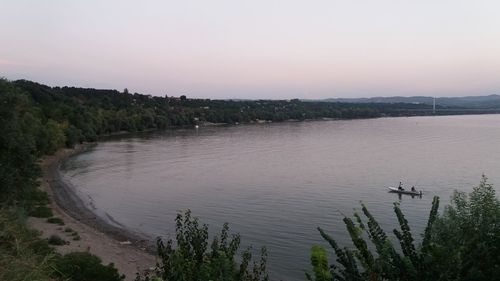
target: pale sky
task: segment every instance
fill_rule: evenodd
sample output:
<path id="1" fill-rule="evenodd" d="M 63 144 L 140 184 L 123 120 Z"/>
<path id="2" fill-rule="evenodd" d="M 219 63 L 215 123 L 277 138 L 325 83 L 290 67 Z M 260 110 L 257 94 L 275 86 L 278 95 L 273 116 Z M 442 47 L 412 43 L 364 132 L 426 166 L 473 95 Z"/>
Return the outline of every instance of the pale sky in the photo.
<path id="1" fill-rule="evenodd" d="M 12 80 L 24 78 L 55 86 L 73 86 L 122 89 L 126 87 L 129 91 L 155 95 L 186 95 L 190 97 L 219 98 L 310 98 L 430 95 L 445 96 L 500 94 L 500 1 L 470 0 L 366 0 L 292 1 L 259 0 L 139 1 L 0 0 L 0 75 Z"/>

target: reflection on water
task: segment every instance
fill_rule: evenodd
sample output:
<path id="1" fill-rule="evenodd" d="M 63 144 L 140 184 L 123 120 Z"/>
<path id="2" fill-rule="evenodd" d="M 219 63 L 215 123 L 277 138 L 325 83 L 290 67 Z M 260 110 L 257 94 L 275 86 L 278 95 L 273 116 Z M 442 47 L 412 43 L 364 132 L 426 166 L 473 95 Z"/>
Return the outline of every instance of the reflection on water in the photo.
<path id="1" fill-rule="evenodd" d="M 176 211 L 190 208 L 194 214 L 210 225 L 211 230 L 218 231 L 224 222 L 229 222 L 232 230 L 241 233 L 243 242 L 258 247 L 266 244 L 269 255 L 269 266 L 273 279 L 303 280 L 303 269 L 309 269 L 309 249 L 314 244 L 324 244 L 316 230 L 317 225 L 323 227 L 344 245 L 350 245 L 342 220 L 342 214 L 351 214 L 362 200 L 388 232 L 398 224 L 393 212 L 393 202 L 400 202 L 410 224 L 417 233 L 424 229 L 433 195 L 439 195 L 445 203 L 454 189 L 469 190 L 479 182 L 482 173 L 488 175 L 493 184 L 500 185 L 499 165 L 500 161 L 500 115 L 472 116 L 390 118 L 363 120 L 308 122 L 201 128 L 197 130 L 177 130 L 116 139 L 100 143 L 93 150 L 69 159 L 63 167 L 64 178 L 95 205 L 97 213 L 104 217 L 109 216 L 119 224 L 148 236 L 172 236 Z M 425 190 L 423 197 L 400 196 L 387 192 L 386 187 L 397 185 L 401 179 L 405 184 Z"/>

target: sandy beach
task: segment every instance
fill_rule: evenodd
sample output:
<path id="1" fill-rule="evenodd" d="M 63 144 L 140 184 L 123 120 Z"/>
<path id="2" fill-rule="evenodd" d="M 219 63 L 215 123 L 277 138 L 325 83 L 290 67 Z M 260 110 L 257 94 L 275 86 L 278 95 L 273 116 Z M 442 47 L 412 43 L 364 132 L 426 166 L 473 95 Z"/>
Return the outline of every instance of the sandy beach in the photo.
<path id="1" fill-rule="evenodd" d="M 41 184 L 40 188 L 48 193 L 55 217 L 61 218 L 65 222 L 64 226 L 49 223 L 43 218 L 37 218 L 29 217 L 28 224 L 42 233 L 42 237 L 48 237 L 56 234 L 70 243 L 62 246 L 56 246 L 56 250 L 62 254 L 77 251 L 88 251 L 100 257 L 104 264 L 113 263 L 120 273 L 126 275 L 126 280 L 134 280 L 137 271 L 145 270 L 155 266 L 156 261 L 151 248 L 151 242 L 143 240 L 139 236 L 120 228 L 111 225 L 91 212 L 82 201 L 59 177 L 58 169 L 61 161 L 72 155 L 85 151 L 91 144 L 81 144 L 72 149 L 60 149 L 54 155 L 43 157 L 40 164 L 43 175 L 40 180 Z M 77 231 L 81 239 L 74 242 L 69 234 L 63 230 L 68 227 Z"/>

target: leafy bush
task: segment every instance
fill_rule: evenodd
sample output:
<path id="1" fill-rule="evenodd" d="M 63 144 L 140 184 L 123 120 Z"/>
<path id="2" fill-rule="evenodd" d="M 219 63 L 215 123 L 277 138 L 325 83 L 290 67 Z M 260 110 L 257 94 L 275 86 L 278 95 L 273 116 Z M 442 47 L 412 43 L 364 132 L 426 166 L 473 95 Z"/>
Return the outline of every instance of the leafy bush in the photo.
<path id="1" fill-rule="evenodd" d="M 51 235 L 48 239 L 48 243 L 52 245 L 65 245 L 67 242 L 63 239 L 57 235 Z"/>
<path id="2" fill-rule="evenodd" d="M 73 229 L 69 227 L 66 227 L 64 230 L 64 232 L 73 232 Z"/>
<path id="3" fill-rule="evenodd" d="M 46 206 L 36 206 L 29 214 L 30 216 L 40 218 L 48 218 L 53 216 L 53 214 L 52 209 Z"/>
<path id="4" fill-rule="evenodd" d="M 407 221 L 397 203 L 394 204 L 394 209 L 400 225 L 400 230 L 394 229 L 394 233 L 400 245 L 401 251 L 396 249 L 389 238 L 362 203 L 362 211 L 367 221 L 366 224 L 358 213 L 354 213 L 356 224 L 351 218 L 345 217 L 344 222 L 355 248 L 354 250 L 339 247 L 335 240 L 325 233 L 323 229 L 318 228 L 321 235 L 332 247 L 337 257 L 337 263 L 330 266 L 329 275 L 325 271 L 326 256 L 318 252 L 318 248 L 313 248 L 311 258 L 314 271 L 314 279 L 310 274 L 306 273 L 307 280 L 328 280 L 331 274 L 333 279 L 346 280 L 434 280 L 427 273 L 427 268 L 431 265 L 429 259 L 430 230 L 436 218 L 439 200 L 436 196 L 433 201 L 427 227 L 424 233 L 423 242 L 417 250 L 413 242 L 414 240 Z M 376 254 L 371 252 L 364 235 L 374 246 Z"/>
<path id="5" fill-rule="evenodd" d="M 24 204 L 26 209 L 33 209 L 34 206 L 43 206 L 49 204 L 50 200 L 49 202 L 48 194 L 46 192 L 36 189 L 34 189 L 29 192 L 27 192 L 26 191 Z M 36 186 L 40 185 L 37 181 Z"/>
<path id="6" fill-rule="evenodd" d="M 441 217 L 437 219 L 434 229 L 432 240 L 434 244 L 434 259 L 433 274 L 443 280 L 498 280 L 500 273 L 500 201 L 496 196 L 492 185 L 487 182 L 487 178 L 484 175 L 478 187 L 474 187 L 472 192 L 468 194 L 456 191 L 452 197 L 451 205 L 446 207 Z"/>
<path id="7" fill-rule="evenodd" d="M 56 262 L 56 277 L 66 278 L 73 281 L 122 281 L 126 276 L 120 276 L 113 264 L 103 265 L 100 258 L 87 252 L 74 252 L 65 255 Z"/>
<path id="8" fill-rule="evenodd" d="M 60 218 L 54 217 L 50 217 L 52 218 L 48 218 L 47 221 L 49 223 L 61 225 L 65 225 L 64 221 Z"/>
<path id="9" fill-rule="evenodd" d="M 189 209 L 184 215 L 178 214 L 176 220 L 176 248 L 173 247 L 174 241 L 169 239 L 165 245 L 159 237 L 157 243 L 160 262 L 157 266 L 154 276 L 137 277 L 136 280 L 146 280 L 150 281 L 155 280 L 174 281 L 180 280 L 189 281 L 207 280 L 242 281 L 253 281 L 268 280 L 268 276 L 266 268 L 266 262 L 267 256 L 265 248 L 262 248 L 260 262 L 253 262 L 253 266 L 251 266 L 251 253 L 249 248 L 241 253 L 240 263 L 236 263 L 238 249 L 240 244 L 240 235 L 234 234 L 229 237 L 229 227 L 225 223 L 219 236 L 214 237 L 209 250 L 208 229 L 207 225 L 200 226 L 197 218 L 192 218 Z"/>
<path id="10" fill-rule="evenodd" d="M 323 281 L 332 280 L 332 275 L 329 268 L 327 254 L 324 248 L 316 245 L 311 248 L 311 264 L 313 265 L 315 280 L 318 281 Z M 308 280 L 312 280 L 312 276 L 306 271 L 306 277 Z"/>
<path id="11" fill-rule="evenodd" d="M 72 239 L 73 241 L 77 241 L 81 240 L 81 238 L 77 233 L 75 236 L 74 234 Z"/>
<path id="12" fill-rule="evenodd" d="M 358 213 L 354 213 L 356 223 L 350 218 L 344 217 L 344 223 L 356 249 L 342 248 L 327 234 L 322 229 L 318 228 L 321 235 L 332 247 L 336 256 L 336 262 L 329 267 L 327 257 L 322 247 L 314 246 L 311 251 L 311 261 L 314 274 L 306 273 L 307 280 L 329 280 L 496 280 L 500 274 L 500 201 L 496 198 L 494 189 L 484 176 L 479 184 L 468 196 L 462 192 L 454 192 L 451 205 L 447 206 L 442 216 L 438 216 L 439 199 L 435 196 L 421 244 L 416 247 L 409 225 L 398 205 L 395 202 L 394 209 L 400 225 L 400 231 L 395 228 L 393 232 L 401 248 L 396 248 L 374 218 L 362 204 L 362 211 L 367 221 L 366 224 Z M 366 240 L 372 243 L 374 247 L 369 247 Z"/>

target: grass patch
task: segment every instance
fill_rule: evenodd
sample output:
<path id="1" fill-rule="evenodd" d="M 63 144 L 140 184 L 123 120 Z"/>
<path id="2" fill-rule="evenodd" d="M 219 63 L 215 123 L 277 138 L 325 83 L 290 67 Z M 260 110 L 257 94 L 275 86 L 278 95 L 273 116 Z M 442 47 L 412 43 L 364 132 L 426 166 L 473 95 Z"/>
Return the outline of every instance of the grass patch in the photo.
<path id="1" fill-rule="evenodd" d="M 57 276 L 74 281 L 86 281 L 90 280 L 109 281 L 120 281 L 124 279 L 125 275 L 120 275 L 114 265 L 110 264 L 106 266 L 102 265 L 100 258 L 87 252 L 74 252 L 65 255 L 57 261 L 56 265 L 57 269 Z"/>
<path id="2" fill-rule="evenodd" d="M 47 221 L 49 223 L 61 225 L 64 225 L 65 224 L 63 220 L 61 218 L 53 217 L 52 218 L 48 218 Z"/>
<path id="3" fill-rule="evenodd" d="M 33 217 L 42 218 L 49 218 L 53 216 L 53 214 L 52 209 L 46 206 L 38 206 L 29 212 L 29 216 Z"/>
<path id="4" fill-rule="evenodd" d="M 48 195 L 47 193 L 38 189 L 33 189 L 32 191 L 27 194 L 26 195 L 26 204 L 29 205 L 31 204 L 32 206 L 39 205 L 44 205 L 49 204 L 49 200 Z"/>
<path id="5" fill-rule="evenodd" d="M 68 243 L 55 234 L 48 239 L 42 239 L 39 232 L 27 227 L 23 210 L 11 208 L 0 208 L 0 280 L 11 281 L 60 281 L 64 280 L 79 281 L 119 281 L 123 280 L 124 276 L 119 274 L 116 268 L 111 264 L 107 265 L 103 265 L 98 257 L 86 252 L 72 253 L 62 256 L 56 253 L 50 244 L 63 245 Z M 79 240 L 79 235 L 75 240 Z"/>
<path id="6" fill-rule="evenodd" d="M 51 235 L 48 239 L 48 243 L 51 245 L 65 245 L 67 242 L 63 239 L 57 235 Z"/>
<path id="7" fill-rule="evenodd" d="M 51 281 L 55 280 L 51 276 L 53 273 L 54 263 L 58 256 L 45 239 L 41 239 L 38 232 L 27 227 L 21 214 L 24 212 L 13 209 L 4 208 L 0 210 L 0 280 L 19 281 L 24 280 Z"/>

